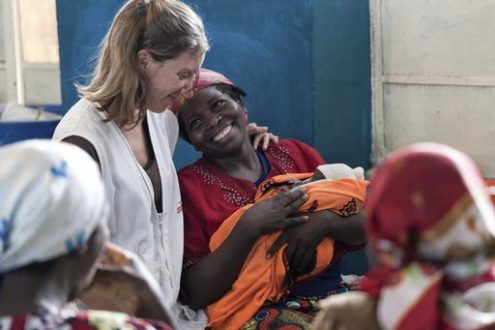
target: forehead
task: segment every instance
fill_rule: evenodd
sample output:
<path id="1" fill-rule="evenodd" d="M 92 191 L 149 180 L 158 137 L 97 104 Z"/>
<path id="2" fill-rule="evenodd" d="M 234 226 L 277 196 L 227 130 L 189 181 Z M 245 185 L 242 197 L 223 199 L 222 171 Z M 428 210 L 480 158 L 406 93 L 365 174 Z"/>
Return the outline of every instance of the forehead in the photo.
<path id="1" fill-rule="evenodd" d="M 210 86 L 203 89 L 194 93 L 193 97 L 185 101 L 181 110 L 181 115 L 186 116 L 203 111 L 208 106 L 208 102 L 216 97 L 226 95 L 220 91 L 214 86 Z"/>
<path id="2" fill-rule="evenodd" d="M 186 69 L 193 71 L 198 71 L 201 66 L 204 58 L 204 54 L 196 52 L 196 53 L 185 51 L 175 58 L 167 60 L 163 63 L 171 69 L 180 70 Z"/>

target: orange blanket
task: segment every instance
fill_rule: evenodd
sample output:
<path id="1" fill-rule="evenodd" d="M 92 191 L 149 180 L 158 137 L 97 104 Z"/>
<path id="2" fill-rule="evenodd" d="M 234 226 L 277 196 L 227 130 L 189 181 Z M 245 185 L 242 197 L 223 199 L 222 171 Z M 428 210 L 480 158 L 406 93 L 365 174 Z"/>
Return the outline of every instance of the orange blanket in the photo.
<path id="1" fill-rule="evenodd" d="M 230 290 L 218 301 L 208 306 L 207 311 L 210 322 L 209 326 L 215 329 L 238 329 L 251 319 L 266 300 L 276 302 L 285 295 L 290 288 L 285 286 L 286 268 L 285 258 L 284 258 L 286 246 L 281 249 L 270 259 L 266 259 L 267 251 L 282 232 L 278 232 L 262 237 L 255 243 L 243 266 L 237 279 Z M 350 179 L 341 179 L 333 181 L 323 180 L 305 184 L 309 197 L 308 201 L 300 208 L 300 212 L 310 212 L 324 210 L 330 210 L 344 216 L 348 216 L 357 213 L 364 203 L 365 191 L 369 181 Z M 249 204 L 239 209 L 226 219 L 212 237 L 210 241 L 210 248 L 213 252 L 221 245 L 242 215 L 253 204 Z M 310 274 L 298 278 L 297 282 L 319 274 L 328 267 L 332 260 L 334 252 L 334 247 L 332 239 L 324 239 L 317 248 L 317 260 L 315 268 Z M 283 180 L 292 178 L 303 179 L 310 177 L 312 173 L 280 176 L 272 178 L 279 182 Z M 278 192 L 274 189 L 263 195 L 259 190 L 255 198 L 256 202 L 273 196 Z M 265 186 L 262 184 L 259 189 L 264 190 Z"/>

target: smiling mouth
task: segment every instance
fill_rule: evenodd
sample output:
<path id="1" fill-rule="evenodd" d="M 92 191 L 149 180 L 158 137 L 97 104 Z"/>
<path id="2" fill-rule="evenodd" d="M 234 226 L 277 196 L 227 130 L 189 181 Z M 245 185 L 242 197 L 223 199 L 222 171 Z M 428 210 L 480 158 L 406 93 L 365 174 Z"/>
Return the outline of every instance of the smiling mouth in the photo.
<path id="1" fill-rule="evenodd" d="M 231 124 L 222 129 L 218 134 L 217 133 L 213 139 L 214 142 L 218 142 L 230 133 L 232 129 L 232 125 Z"/>

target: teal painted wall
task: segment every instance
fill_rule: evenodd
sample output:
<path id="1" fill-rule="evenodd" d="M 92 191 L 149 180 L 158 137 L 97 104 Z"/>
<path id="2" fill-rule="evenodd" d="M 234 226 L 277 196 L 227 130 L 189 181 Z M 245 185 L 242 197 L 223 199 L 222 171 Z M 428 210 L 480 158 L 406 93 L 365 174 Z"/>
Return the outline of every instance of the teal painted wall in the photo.
<path id="1" fill-rule="evenodd" d="M 295 137 L 315 146 L 328 161 L 341 162 L 368 167 L 369 162 L 371 98 L 370 91 L 369 26 L 368 0 L 249 0 L 187 0 L 204 19 L 212 47 L 206 58 L 205 66 L 224 72 L 248 92 L 247 103 L 251 120 L 269 126 L 270 130 L 283 137 Z M 77 98 L 73 82 L 84 82 L 87 75 L 91 70 L 98 45 L 116 12 L 124 1 L 118 0 L 57 0 L 63 107 L 67 111 Z M 180 167 L 194 160 L 198 155 L 184 143 L 180 143 L 175 156 L 176 164 Z"/>
<path id="2" fill-rule="evenodd" d="M 362 166 L 366 168 L 370 167 L 371 137 L 371 74 L 369 2 L 364 0 L 313 0 L 313 61 L 315 106 L 314 115 L 314 146 L 325 158 L 329 162 L 343 162 L 353 166 Z M 343 272 L 357 274 L 364 274 L 368 268 L 364 249 L 349 254 L 343 260 Z"/>
<path id="3" fill-rule="evenodd" d="M 271 131 L 282 137 L 294 137 L 316 147 L 327 161 L 348 163 L 353 166 L 368 167 L 371 147 L 371 105 L 369 1 L 363 0 L 185 0 L 203 17 L 212 47 L 205 60 L 205 66 L 221 71 L 249 93 L 246 100 L 249 111 L 250 120 L 270 127 Z M 94 63 L 90 59 L 96 55 L 97 48 L 115 13 L 124 1 L 120 0 L 57 0 L 63 108 L 67 111 L 77 99 L 74 82 L 84 82 Z M 344 258 L 344 271 L 361 274 L 367 269 L 363 250 Z M 179 142 L 174 158 L 178 169 L 199 157 L 186 142 Z"/>
<path id="4" fill-rule="evenodd" d="M 361 0 L 313 0 L 314 15 L 313 46 L 313 63 L 315 94 L 315 125 L 314 130 L 315 146 L 328 162 L 344 162 L 354 166 L 362 166 L 368 168 L 370 164 L 371 138 L 371 79 L 369 1 Z"/>

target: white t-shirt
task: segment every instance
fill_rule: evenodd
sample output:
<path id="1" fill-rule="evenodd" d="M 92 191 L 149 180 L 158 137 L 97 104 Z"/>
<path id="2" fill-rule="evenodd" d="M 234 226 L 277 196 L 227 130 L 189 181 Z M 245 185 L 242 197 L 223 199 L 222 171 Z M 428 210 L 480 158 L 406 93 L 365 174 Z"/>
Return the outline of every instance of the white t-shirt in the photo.
<path id="1" fill-rule="evenodd" d="M 151 142 L 161 179 L 163 212 L 158 214 L 154 201 L 154 190 L 149 176 L 137 161 L 127 141 L 114 121 L 102 122 L 107 116 L 106 112 L 98 111 L 94 103 L 82 98 L 65 114 L 55 131 L 53 139 L 60 140 L 70 136 L 79 136 L 85 138 L 95 147 L 99 160 L 108 201 L 111 207 L 111 215 L 109 220 L 110 240 L 115 243 L 135 253 L 140 257 L 162 287 L 169 308 L 176 311 L 177 315 L 186 313 L 181 318 L 197 320 L 200 327 L 204 325 L 205 318 L 203 313 L 197 313 L 176 303 L 179 294 L 184 242 L 183 215 L 178 180 L 172 157 L 178 136 L 178 122 L 174 114 L 168 110 L 162 113 L 147 112 L 147 117 Z"/>

